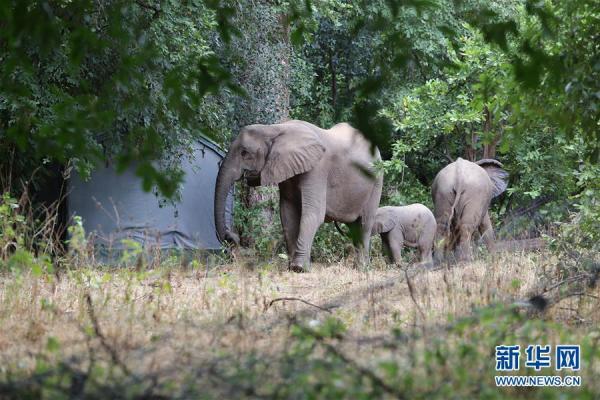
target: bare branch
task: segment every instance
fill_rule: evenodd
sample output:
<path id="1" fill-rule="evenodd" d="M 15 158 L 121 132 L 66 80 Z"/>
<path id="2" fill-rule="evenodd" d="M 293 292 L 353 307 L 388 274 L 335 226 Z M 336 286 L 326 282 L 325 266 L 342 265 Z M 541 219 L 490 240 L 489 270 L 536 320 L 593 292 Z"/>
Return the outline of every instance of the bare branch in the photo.
<path id="1" fill-rule="evenodd" d="M 300 298 L 292 297 L 283 297 L 281 298 L 277 298 L 272 300 L 268 305 L 265 310 L 265 311 L 271 307 L 275 302 L 282 301 L 299 301 L 306 304 L 326 312 L 331 313 L 331 311 L 329 308 L 325 308 L 309 302 Z"/>
<path id="2" fill-rule="evenodd" d="M 85 297 L 88 308 L 88 314 L 92 323 L 94 330 L 95 334 L 100 340 L 101 345 L 108 352 L 111 357 L 112 361 L 122 369 L 125 374 L 131 375 L 131 373 L 125 364 L 121 360 L 118 353 L 108 342 L 102 332 L 94 310 L 92 301 L 90 293 L 86 293 Z"/>

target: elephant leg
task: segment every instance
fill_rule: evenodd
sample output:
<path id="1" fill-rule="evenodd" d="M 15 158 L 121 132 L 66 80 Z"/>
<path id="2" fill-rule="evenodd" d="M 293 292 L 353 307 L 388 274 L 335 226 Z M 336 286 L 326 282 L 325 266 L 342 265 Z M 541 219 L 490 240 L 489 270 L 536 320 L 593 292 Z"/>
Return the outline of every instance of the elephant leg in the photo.
<path id="1" fill-rule="evenodd" d="M 364 267 L 368 264 L 369 256 L 369 251 L 371 232 L 374 220 L 371 220 L 367 222 L 364 221 L 364 217 L 359 217 L 356 221 L 347 224 L 351 232 L 352 240 L 357 253 L 356 266 L 359 267 Z"/>
<path id="2" fill-rule="evenodd" d="M 432 244 L 428 240 L 427 243 L 419 243 L 418 249 L 419 255 L 419 265 L 426 266 L 424 267 L 429 267 L 433 265 L 432 250 Z"/>
<path id="3" fill-rule="evenodd" d="M 451 247 L 452 231 L 450 216 L 453 213 L 452 208 L 454 200 L 454 196 L 450 197 L 447 193 L 440 191 L 432 190 L 432 198 L 435 206 L 434 209 L 434 216 L 436 223 L 434 242 L 434 255 L 436 263 L 441 263 L 445 258 L 446 254 Z"/>
<path id="4" fill-rule="evenodd" d="M 436 227 L 435 220 L 431 220 L 430 222 L 426 224 L 421 233 L 418 239 L 418 246 L 420 258 L 420 263 L 424 266 L 428 268 L 434 266 L 433 259 L 433 251 L 435 243 Z"/>
<path id="5" fill-rule="evenodd" d="M 380 234 L 385 255 L 389 258 L 390 262 L 394 262 L 392 255 L 392 252 L 390 247 L 389 238 L 389 233 L 385 232 Z"/>
<path id="6" fill-rule="evenodd" d="M 489 214 L 489 212 L 486 212 L 480 225 L 479 226 L 479 232 L 483 239 L 489 252 L 494 252 L 495 248 L 495 237 Z"/>
<path id="7" fill-rule="evenodd" d="M 389 245 L 391 251 L 392 259 L 396 265 L 400 265 L 402 258 L 401 259 L 402 250 L 404 243 L 404 237 L 402 231 L 396 228 L 390 231 L 388 235 Z"/>
<path id="8" fill-rule="evenodd" d="M 292 260 L 294 256 L 299 232 L 300 220 L 300 211 L 298 206 L 293 201 L 287 200 L 280 196 L 280 214 L 284 237 L 286 243 L 287 253 L 290 260 Z"/>
<path id="9" fill-rule="evenodd" d="M 436 263 L 440 263 L 444 259 L 446 250 L 449 245 L 450 236 L 448 233 L 448 227 L 445 222 L 437 223 L 437 228 L 433 243 L 434 249 L 434 254 Z"/>
<path id="10" fill-rule="evenodd" d="M 362 217 L 360 222 L 361 232 L 361 239 L 358 247 L 359 261 L 361 266 L 365 267 L 369 262 L 370 248 L 370 244 L 371 232 L 374 221 L 374 216 L 369 216 L 367 217 Z"/>
<path id="11" fill-rule="evenodd" d="M 472 259 L 471 237 L 475 229 L 475 226 L 471 224 L 466 224 L 464 223 L 459 225 L 458 229 L 459 231 L 459 236 L 457 248 L 456 250 L 457 254 L 457 259 L 460 261 L 471 261 Z"/>
<path id="12" fill-rule="evenodd" d="M 296 243 L 296 249 L 291 264 L 291 269 L 296 272 L 307 272 L 310 268 L 310 257 L 312 245 L 316 232 L 323 221 L 324 217 L 315 212 L 303 213 L 300 220 L 300 224 L 298 236 Z"/>
<path id="13" fill-rule="evenodd" d="M 372 191 L 366 204 L 363 210 L 362 216 L 359 219 L 361 231 L 361 239 L 358 245 L 358 258 L 360 265 L 364 267 L 369 263 L 370 255 L 370 245 L 371 233 L 375 220 L 380 201 L 383 183 L 383 176 L 378 176 Z"/>
<path id="14" fill-rule="evenodd" d="M 310 259 L 312 244 L 316 233 L 321 224 L 324 222 L 326 206 L 326 189 L 318 186 L 308 187 L 307 183 L 301 192 L 302 204 L 298 236 L 296 241 L 295 252 L 290 267 L 294 272 L 307 272 L 310 268 Z"/>

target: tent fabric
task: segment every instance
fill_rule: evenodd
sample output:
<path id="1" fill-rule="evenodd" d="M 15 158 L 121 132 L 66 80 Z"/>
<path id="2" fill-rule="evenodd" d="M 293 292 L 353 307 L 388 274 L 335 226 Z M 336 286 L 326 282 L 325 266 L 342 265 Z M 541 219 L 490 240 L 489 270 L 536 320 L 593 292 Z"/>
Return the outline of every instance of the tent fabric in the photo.
<path id="1" fill-rule="evenodd" d="M 223 152 L 214 144 L 207 140 L 198 140 L 192 147 L 191 155 L 182 156 L 181 167 L 185 174 L 179 199 L 174 202 L 163 199 L 154 193 L 143 191 L 140 178 L 135 175 L 135 164 L 119 175 L 112 166 L 96 168 L 87 181 L 82 180 L 77 173 L 73 173 L 69 182 L 68 211 L 70 216 L 80 215 L 86 233 L 90 233 L 95 247 L 104 253 L 114 250 L 123 250 L 131 246 L 124 239 L 133 240 L 139 243 L 146 249 L 187 249 L 217 250 L 222 247 L 217 238 L 213 215 L 215 184 L 220 163 L 224 156 Z M 231 192 L 227 201 L 226 217 L 231 224 L 233 204 L 233 197 Z"/>

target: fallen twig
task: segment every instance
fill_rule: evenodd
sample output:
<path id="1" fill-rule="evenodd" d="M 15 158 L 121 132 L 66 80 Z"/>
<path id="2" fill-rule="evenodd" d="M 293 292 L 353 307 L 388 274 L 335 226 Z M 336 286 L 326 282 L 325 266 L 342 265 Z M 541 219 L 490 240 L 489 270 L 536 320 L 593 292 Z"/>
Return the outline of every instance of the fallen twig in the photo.
<path id="1" fill-rule="evenodd" d="M 572 276 L 565 279 L 547 288 L 542 293 L 546 293 L 567 283 L 575 282 L 589 277 L 591 275 L 587 274 L 581 274 L 573 276 Z"/>
<path id="2" fill-rule="evenodd" d="M 330 308 L 321 307 L 321 306 L 314 304 L 300 298 L 292 297 L 281 297 L 283 298 L 278 298 L 271 300 L 271 301 L 266 308 L 265 311 L 271 307 L 275 302 L 282 301 L 299 301 L 306 304 L 326 312 L 331 313 L 331 312 Z M 335 307 L 330 307 L 333 308 Z"/>

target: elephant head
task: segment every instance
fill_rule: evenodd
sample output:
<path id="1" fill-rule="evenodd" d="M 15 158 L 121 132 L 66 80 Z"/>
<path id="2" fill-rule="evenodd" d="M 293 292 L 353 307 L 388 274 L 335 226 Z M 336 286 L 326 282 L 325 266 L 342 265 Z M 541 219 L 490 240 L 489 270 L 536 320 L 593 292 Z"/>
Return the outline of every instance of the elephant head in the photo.
<path id="1" fill-rule="evenodd" d="M 496 160 L 492 159 L 482 159 L 476 162 L 476 164 L 483 168 L 487 173 L 492 183 L 492 197 L 497 197 L 506 190 L 508 184 L 507 179 L 509 175 L 503 168 L 502 163 Z"/>
<path id="2" fill-rule="evenodd" d="M 254 186 L 263 185 L 274 185 L 284 181 L 294 176 L 311 170 L 323 156 L 325 150 L 325 146 L 316 128 L 304 123 L 296 121 L 291 121 L 286 123 L 271 125 L 250 125 L 242 128 L 238 136 L 231 145 L 227 154 L 220 167 L 216 182 L 214 210 L 215 224 L 219 240 L 239 243 L 238 236 L 225 225 L 225 204 L 227 196 L 234 182 L 245 177 L 250 185 Z"/>

